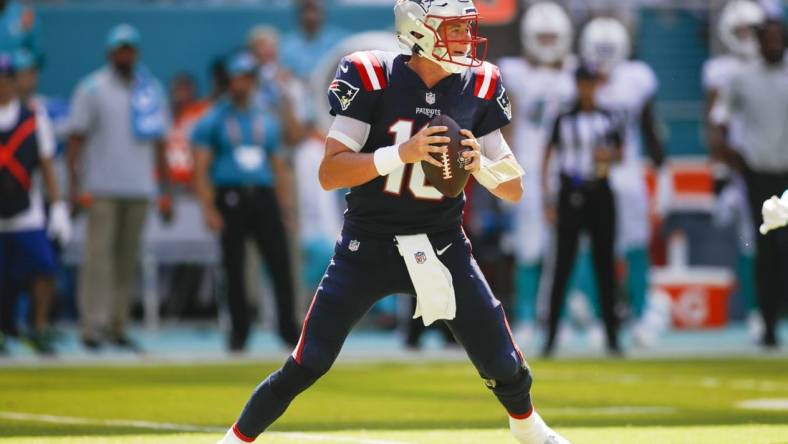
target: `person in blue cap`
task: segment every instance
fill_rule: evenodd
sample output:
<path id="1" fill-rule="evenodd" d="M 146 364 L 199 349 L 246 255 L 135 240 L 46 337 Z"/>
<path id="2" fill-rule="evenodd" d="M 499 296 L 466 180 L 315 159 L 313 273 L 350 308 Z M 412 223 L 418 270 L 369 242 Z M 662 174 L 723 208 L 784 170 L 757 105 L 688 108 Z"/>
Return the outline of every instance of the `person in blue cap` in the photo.
<path id="1" fill-rule="evenodd" d="M 32 325 L 28 338 L 35 351 L 44 354 L 55 353 L 48 332 L 48 310 L 54 291 L 54 276 L 56 272 L 56 262 L 49 236 L 64 244 L 69 240 L 71 232 L 67 205 L 61 198 L 52 160 L 55 154 L 55 141 L 51 123 L 43 109 L 34 109 L 17 97 L 16 72 L 11 54 L 0 52 L 0 328 L 6 333 L 16 334 L 14 319 L 14 300 L 19 290 L 28 290 L 32 297 L 35 308 Z M 48 222 L 45 215 L 42 189 L 35 177 L 40 170 L 47 196 L 51 202 Z M 0 332 L 0 353 L 5 348 Z"/>
<path id="2" fill-rule="evenodd" d="M 255 100 L 257 65 L 249 54 L 241 53 L 230 58 L 228 65 L 229 87 L 227 94 L 217 102 L 197 124 L 192 135 L 192 144 L 195 151 L 195 188 L 202 205 L 205 223 L 211 230 L 220 234 L 224 269 L 227 281 L 228 300 L 232 324 L 228 346 L 231 351 L 243 351 L 250 332 L 251 318 L 246 299 L 246 289 L 244 283 L 244 245 L 247 238 L 252 238 L 264 258 L 272 279 L 277 303 L 279 336 L 290 346 L 296 346 L 299 334 L 294 311 L 294 284 L 287 238 L 280 204 L 290 202 L 289 170 L 280 150 L 281 124 Z"/>
<path id="3" fill-rule="evenodd" d="M 67 151 L 72 202 L 79 208 L 87 211 L 87 233 L 79 280 L 79 308 L 82 342 L 90 350 L 98 350 L 104 339 L 121 348 L 135 351 L 140 348 L 125 334 L 130 304 L 135 289 L 142 234 L 150 200 L 159 192 L 159 215 L 167 222 L 173 217 L 169 186 L 169 174 L 165 157 L 165 140 L 169 125 L 165 92 L 158 80 L 138 61 L 141 36 L 133 26 L 121 23 L 108 33 L 106 44 L 108 63 L 82 80 L 73 95 L 68 127 L 69 139 Z"/>

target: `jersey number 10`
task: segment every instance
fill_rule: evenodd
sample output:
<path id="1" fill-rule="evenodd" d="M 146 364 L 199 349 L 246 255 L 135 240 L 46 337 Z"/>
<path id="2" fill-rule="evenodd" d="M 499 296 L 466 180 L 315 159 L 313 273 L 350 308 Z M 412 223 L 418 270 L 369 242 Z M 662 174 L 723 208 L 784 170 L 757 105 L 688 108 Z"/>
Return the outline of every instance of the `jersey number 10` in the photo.
<path id="1" fill-rule="evenodd" d="M 407 171 L 410 171 L 408 184 L 408 188 L 415 198 L 436 201 L 440 200 L 444 197 L 437 189 L 426 183 L 426 178 L 420 162 L 412 164 L 407 164 L 390 173 L 386 178 L 384 192 L 399 196 L 401 195 L 403 182 Z M 410 120 L 400 119 L 390 126 L 389 131 L 394 137 L 394 144 L 399 145 L 407 142 L 414 134 L 414 121 Z"/>

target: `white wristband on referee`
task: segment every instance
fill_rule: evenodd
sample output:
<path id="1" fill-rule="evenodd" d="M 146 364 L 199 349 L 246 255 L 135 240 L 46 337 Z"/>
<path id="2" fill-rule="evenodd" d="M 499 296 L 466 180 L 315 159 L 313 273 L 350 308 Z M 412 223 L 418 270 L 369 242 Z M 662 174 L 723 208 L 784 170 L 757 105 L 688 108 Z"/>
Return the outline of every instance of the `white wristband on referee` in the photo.
<path id="1" fill-rule="evenodd" d="M 386 176 L 404 165 L 404 164 L 399 155 L 399 144 L 381 148 L 374 151 L 373 158 L 377 172 L 382 176 Z"/>

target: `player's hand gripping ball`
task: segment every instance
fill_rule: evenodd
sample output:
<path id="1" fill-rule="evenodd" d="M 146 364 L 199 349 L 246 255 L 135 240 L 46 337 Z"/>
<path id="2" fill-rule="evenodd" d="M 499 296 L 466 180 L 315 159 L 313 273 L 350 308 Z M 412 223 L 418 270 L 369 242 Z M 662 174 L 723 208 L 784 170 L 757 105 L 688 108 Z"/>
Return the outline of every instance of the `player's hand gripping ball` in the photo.
<path id="1" fill-rule="evenodd" d="M 473 141 L 464 142 L 468 137 L 469 132 L 463 130 L 463 135 L 458 124 L 451 117 L 444 115 L 436 116 L 430 123 L 429 127 L 444 126 L 448 128 L 448 132 L 435 134 L 450 138 L 452 140 L 447 145 L 446 153 L 429 153 L 432 157 L 440 163 L 440 168 L 426 161 L 421 162 L 422 168 L 429 183 L 444 195 L 450 197 L 457 197 L 463 190 L 471 173 L 467 168 L 478 156 L 463 155 L 464 152 L 475 151 L 469 146 Z"/>

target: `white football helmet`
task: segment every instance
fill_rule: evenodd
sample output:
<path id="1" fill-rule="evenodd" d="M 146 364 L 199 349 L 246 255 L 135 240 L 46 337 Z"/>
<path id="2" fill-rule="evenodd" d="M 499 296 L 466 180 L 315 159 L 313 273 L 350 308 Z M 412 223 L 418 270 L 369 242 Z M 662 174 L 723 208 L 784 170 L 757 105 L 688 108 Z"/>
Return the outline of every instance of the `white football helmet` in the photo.
<path id="1" fill-rule="evenodd" d="M 623 23 L 616 19 L 608 17 L 600 17 L 591 20 L 585 27 L 581 35 L 580 50 L 583 61 L 590 67 L 603 73 L 609 73 L 620 63 L 628 59 L 631 51 L 630 37 L 627 29 Z"/>
<path id="2" fill-rule="evenodd" d="M 531 6 L 521 20 L 520 33 L 521 41 L 528 57 L 542 64 L 553 64 L 560 61 L 569 54 L 572 45 L 573 31 L 571 20 L 563 8 L 554 2 L 540 2 Z"/>
<path id="3" fill-rule="evenodd" d="M 753 59 L 758 56 L 759 45 L 753 28 L 765 22 L 765 15 L 763 10 L 757 2 L 746 0 L 735 0 L 728 3 L 722 11 L 718 24 L 718 35 L 724 46 L 735 56 L 746 59 Z"/>
<path id="4" fill-rule="evenodd" d="M 436 63 L 449 73 L 460 73 L 469 67 L 481 66 L 486 55 L 487 47 L 487 39 L 478 36 L 478 11 L 471 0 L 397 0 L 394 9 L 396 34 L 400 43 L 414 54 L 421 56 Z M 468 23 L 470 32 L 466 38 L 450 40 L 447 36 L 444 28 L 440 30 L 441 24 Z M 449 50 L 449 44 L 464 44 L 466 48 L 464 55 L 452 54 Z"/>

